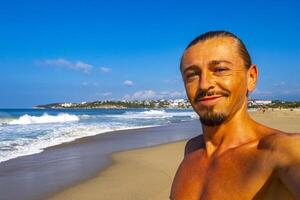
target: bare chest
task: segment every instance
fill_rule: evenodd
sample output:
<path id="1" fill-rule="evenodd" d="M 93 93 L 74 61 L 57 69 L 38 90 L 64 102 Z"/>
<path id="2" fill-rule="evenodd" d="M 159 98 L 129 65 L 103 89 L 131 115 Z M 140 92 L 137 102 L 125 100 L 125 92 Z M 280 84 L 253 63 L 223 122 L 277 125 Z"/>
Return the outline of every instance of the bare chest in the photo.
<path id="1" fill-rule="evenodd" d="M 199 171 L 199 177 L 202 177 L 199 187 L 199 199 L 232 199 L 230 200 L 239 199 L 252 199 L 255 195 L 268 179 L 271 175 L 273 170 L 271 166 L 267 164 L 265 160 L 259 157 L 249 157 L 237 158 L 233 156 L 227 158 L 227 156 L 222 158 L 214 160 L 208 165 L 205 171 Z"/>
<path id="2" fill-rule="evenodd" d="M 217 158 L 210 160 L 200 156 L 193 159 L 184 161 L 178 171 L 174 180 L 172 192 L 173 199 L 178 199 L 182 200 L 187 199 L 191 200 L 195 199 L 199 200 L 212 199 L 221 199 L 225 200 L 228 199 L 232 200 L 237 199 L 253 199 L 272 177 L 274 166 L 267 154 L 262 153 L 258 153 L 254 151 L 240 152 L 233 152 L 225 154 Z M 278 187 L 278 183 L 277 185 L 271 187 Z"/>

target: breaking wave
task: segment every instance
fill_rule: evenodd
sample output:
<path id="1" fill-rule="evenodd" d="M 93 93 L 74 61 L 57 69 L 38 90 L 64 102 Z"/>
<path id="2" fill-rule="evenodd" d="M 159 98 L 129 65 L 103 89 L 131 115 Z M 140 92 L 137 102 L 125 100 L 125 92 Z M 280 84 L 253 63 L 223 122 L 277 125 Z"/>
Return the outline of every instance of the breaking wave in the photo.
<path id="1" fill-rule="evenodd" d="M 173 111 L 168 112 L 164 110 L 146 110 L 148 111 L 138 112 L 126 112 L 122 115 L 119 115 L 115 117 L 126 118 L 135 118 L 139 119 L 140 118 L 148 119 L 154 118 L 152 119 L 159 118 L 165 118 L 180 117 L 184 117 L 197 118 L 196 113 L 192 111 L 178 112 L 171 112 Z"/>
<path id="2" fill-rule="evenodd" d="M 34 124 L 53 123 L 61 123 L 78 121 L 80 120 L 78 116 L 70 114 L 64 113 L 60 113 L 57 115 L 49 115 L 46 113 L 45 113 L 41 116 L 32 116 L 27 114 L 23 115 L 17 119 L 10 121 L 6 124 L 15 125 L 23 125 Z"/>

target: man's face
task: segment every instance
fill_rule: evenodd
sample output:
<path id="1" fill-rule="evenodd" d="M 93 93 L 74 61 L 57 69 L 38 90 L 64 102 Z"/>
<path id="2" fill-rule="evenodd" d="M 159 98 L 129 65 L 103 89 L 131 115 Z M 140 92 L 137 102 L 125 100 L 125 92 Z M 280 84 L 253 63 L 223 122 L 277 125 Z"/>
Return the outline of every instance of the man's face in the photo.
<path id="1" fill-rule="evenodd" d="M 184 53 L 181 64 L 181 70 L 187 95 L 194 109 L 198 114 L 202 123 L 208 126 L 214 126 L 222 124 L 227 119 L 239 110 L 244 104 L 246 100 L 247 88 L 247 70 L 244 65 L 244 63 L 238 52 L 236 42 L 233 38 L 227 37 L 216 37 L 189 47 Z"/>

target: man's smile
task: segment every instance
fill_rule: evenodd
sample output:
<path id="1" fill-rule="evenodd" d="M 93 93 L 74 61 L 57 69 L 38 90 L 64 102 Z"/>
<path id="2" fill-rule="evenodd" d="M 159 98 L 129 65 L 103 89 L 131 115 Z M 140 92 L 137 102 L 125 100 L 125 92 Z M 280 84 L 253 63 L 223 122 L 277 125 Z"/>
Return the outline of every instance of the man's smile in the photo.
<path id="1" fill-rule="evenodd" d="M 211 96 L 206 96 L 199 99 L 198 100 L 199 103 L 206 106 L 209 106 L 213 105 L 221 99 L 222 96 L 223 98 L 223 95 L 215 95 Z"/>

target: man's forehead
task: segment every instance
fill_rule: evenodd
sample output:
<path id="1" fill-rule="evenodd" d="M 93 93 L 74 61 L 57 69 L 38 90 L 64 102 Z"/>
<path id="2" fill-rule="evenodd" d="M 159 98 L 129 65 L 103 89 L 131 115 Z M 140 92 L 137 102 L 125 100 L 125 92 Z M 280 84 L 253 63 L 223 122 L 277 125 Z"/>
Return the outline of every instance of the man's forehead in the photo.
<path id="1" fill-rule="evenodd" d="M 239 54 L 238 52 L 238 48 L 236 42 L 233 38 L 227 37 L 218 37 L 210 39 L 209 39 L 203 42 L 200 42 L 188 48 L 184 53 L 181 62 L 181 66 L 191 65 L 197 63 L 197 62 L 202 63 L 209 62 L 212 60 L 227 60 L 231 62 L 236 62 L 241 59 Z"/>

